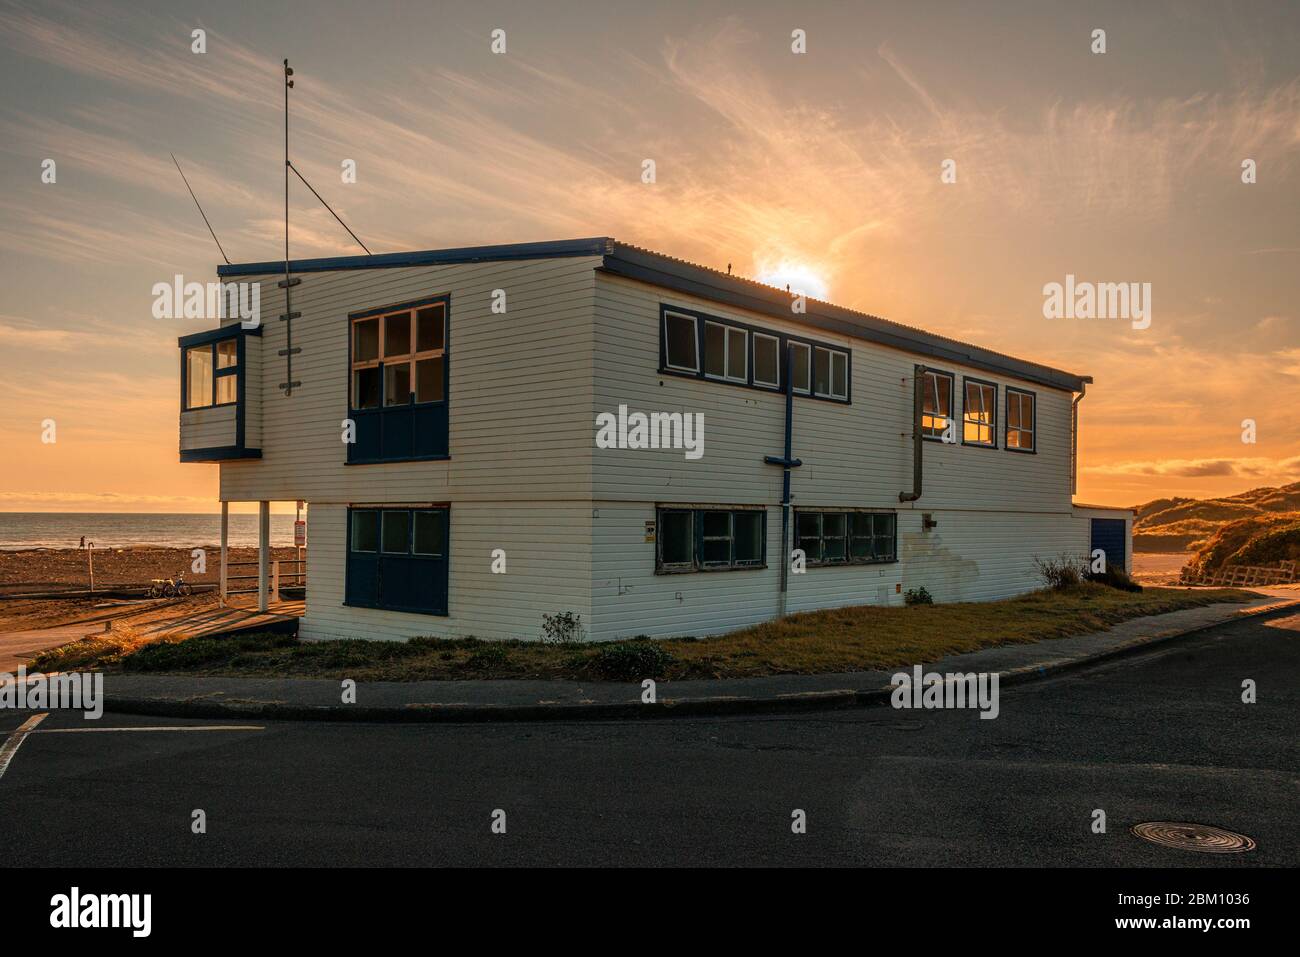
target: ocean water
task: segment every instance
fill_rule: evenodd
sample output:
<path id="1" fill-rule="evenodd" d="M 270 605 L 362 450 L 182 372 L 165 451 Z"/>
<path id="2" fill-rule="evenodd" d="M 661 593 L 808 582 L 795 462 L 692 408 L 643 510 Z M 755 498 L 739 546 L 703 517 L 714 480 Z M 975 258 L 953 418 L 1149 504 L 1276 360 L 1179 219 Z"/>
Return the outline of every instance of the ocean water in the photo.
<path id="1" fill-rule="evenodd" d="M 117 547 L 143 545 L 185 547 L 216 545 L 220 542 L 220 514 L 51 513 L 0 512 L 0 550 L 42 547 L 77 547 L 82 536 L 97 547 Z M 233 546 L 257 546 L 257 514 L 232 513 L 229 517 L 229 544 Z M 294 515 L 271 514 L 271 545 L 292 545 Z"/>

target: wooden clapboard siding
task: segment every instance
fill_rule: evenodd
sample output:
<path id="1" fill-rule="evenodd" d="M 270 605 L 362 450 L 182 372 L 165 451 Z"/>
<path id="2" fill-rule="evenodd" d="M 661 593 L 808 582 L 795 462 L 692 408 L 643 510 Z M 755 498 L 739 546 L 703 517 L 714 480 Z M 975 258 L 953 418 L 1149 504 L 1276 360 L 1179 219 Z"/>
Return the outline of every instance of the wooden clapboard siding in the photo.
<path id="1" fill-rule="evenodd" d="M 715 633 L 771 619 L 779 611 L 781 470 L 762 461 L 784 451 L 784 399 L 780 394 L 658 373 L 661 303 L 822 342 L 851 353 L 851 404 L 795 397 L 793 454 L 806 463 L 792 474 L 795 508 L 876 508 L 898 512 L 898 562 L 813 568 L 789 578 L 789 611 L 869 603 L 900 604 L 906 589 L 925 586 L 938 602 L 1005 598 L 1039 586 L 1033 559 L 1087 552 L 1091 517 L 1070 504 L 1071 393 L 806 326 L 599 271 L 595 256 L 307 272 L 293 289 L 294 378 L 302 383 L 289 398 L 277 387 L 285 378 L 284 293 L 275 274 L 261 277 L 263 335 L 248 359 L 248 445 L 262 448 L 262 459 L 221 464 L 221 497 L 228 500 L 307 500 L 311 506 L 311 564 L 303 636 L 405 638 L 420 635 L 537 638 L 543 615 L 569 611 L 582 615 L 589 638 Z M 449 295 L 450 455 L 448 460 L 348 466 L 341 436 L 349 378 L 347 351 L 350 313 L 439 295 Z M 450 505 L 449 615 L 431 616 L 344 606 L 347 505 L 424 502 Z M 656 503 L 760 505 L 767 509 L 767 568 L 656 576 L 654 542 L 645 542 L 645 523 L 656 519 Z M 911 488 L 913 373 L 918 362 L 955 374 L 953 414 L 961 419 L 963 375 L 997 384 L 997 449 L 924 443 L 925 493 L 917 504 L 899 503 L 899 492 Z M 631 411 L 704 413 L 704 457 L 689 461 L 682 450 L 596 450 L 594 416 L 621 406 Z M 1036 394 L 1037 453 L 1024 454 L 1003 449 L 1007 385 Z M 506 550 L 507 575 L 490 573 L 494 548 Z M 495 289 L 506 290 L 507 313 L 490 312 Z M 939 524 L 928 531 L 921 527 L 926 512 Z"/>
<path id="2" fill-rule="evenodd" d="M 844 336 L 839 337 L 618 277 L 599 275 L 596 287 L 595 399 L 597 411 L 614 411 L 621 403 L 633 410 L 705 413 L 705 455 L 689 462 L 680 450 L 602 450 L 595 460 L 592 491 L 598 500 L 645 499 L 676 501 L 716 500 L 719 488 L 727 491 L 722 501 L 758 504 L 780 501 L 780 469 L 762 464 L 762 456 L 784 451 L 784 396 L 716 382 L 658 374 L 660 303 L 821 340 L 852 352 L 852 405 L 796 397 L 794 405 L 794 455 L 806 464 L 794 472 L 793 491 L 799 505 L 899 507 L 898 492 L 911 488 L 913 368 L 923 357 Z M 1070 394 L 964 367 L 930 363 L 956 375 L 956 411 L 960 415 L 962 374 L 998 384 L 998 449 L 925 443 L 925 492 L 917 510 L 953 507 L 1066 513 L 1070 507 Z M 1038 450 L 1032 455 L 1001 449 L 1007 384 L 1037 394 Z"/>
<path id="3" fill-rule="evenodd" d="M 223 448 L 235 446 L 236 437 L 236 409 L 234 405 L 185 410 L 180 413 L 180 447 L 182 451 L 198 449 Z"/>
<path id="4" fill-rule="evenodd" d="M 593 616 L 595 636 L 711 634 L 771 619 L 779 609 L 781 469 L 763 463 L 763 457 L 784 452 L 784 396 L 756 390 L 658 373 L 661 304 L 825 342 L 851 352 L 851 405 L 795 397 L 793 455 L 806 463 L 792 473 L 792 496 L 796 507 L 862 507 L 898 510 L 898 563 L 815 567 L 789 578 L 788 608 L 791 612 L 857 604 L 900 604 L 907 589 L 924 585 L 938 601 L 974 601 L 1009 597 L 1042 586 L 1032 559 L 1087 552 L 1088 524 L 1075 518 L 1070 504 L 1070 393 L 800 326 L 624 278 L 599 274 L 596 281 L 594 393 L 595 411 L 638 410 L 705 414 L 704 457 L 691 461 L 679 450 L 598 450 L 593 463 Z M 655 503 L 767 505 L 768 569 L 655 575 L 655 545 L 644 541 L 644 522 L 655 519 Z M 961 414 L 963 375 L 998 384 L 997 450 L 926 442 L 924 495 L 917 504 L 900 504 L 898 494 L 912 485 L 913 368 L 918 361 L 955 374 L 954 414 Z M 1037 453 L 1030 455 L 1002 448 L 1007 385 L 1036 394 Z M 939 525 L 924 533 L 921 514 L 929 512 Z"/>
<path id="5" fill-rule="evenodd" d="M 245 444 L 247 448 L 260 449 L 262 444 L 262 413 L 264 384 L 263 341 L 261 336 L 244 336 L 245 362 L 244 376 L 245 380 Z"/>
<path id="6" fill-rule="evenodd" d="M 421 636 L 538 639 L 542 632 L 542 615 L 569 611 L 581 616 L 585 627 L 591 620 L 591 509 L 585 505 L 460 502 L 450 507 L 449 614 L 437 616 L 344 606 L 347 507 L 342 505 L 312 503 L 306 612 L 299 633 L 308 639 L 356 637 L 390 639 Z M 506 574 L 491 573 L 492 550 L 500 548 L 506 552 Z"/>
<path id="7" fill-rule="evenodd" d="M 262 460 L 224 464 L 220 474 L 223 500 L 308 500 L 313 502 L 462 500 L 569 501 L 588 498 L 590 487 L 593 258 L 562 259 L 308 273 L 292 291 L 292 308 L 303 315 L 293 321 L 294 378 L 303 384 L 287 397 L 278 387 L 285 377 L 285 324 L 276 318 L 284 310 L 284 294 L 273 275 L 260 279 L 263 328 L 260 385 Z M 349 313 L 441 294 L 450 294 L 450 460 L 346 466 L 341 424 L 347 413 Z M 490 308 L 494 289 L 507 291 L 507 313 L 495 315 Z"/>
<path id="8" fill-rule="evenodd" d="M 1033 559 L 1086 554 L 1089 528 L 1069 513 L 932 510 L 937 527 L 923 533 L 921 512 L 904 510 L 898 516 L 898 563 L 809 567 L 804 573 L 788 576 L 788 611 L 793 612 L 867 604 L 902 605 L 906 590 L 924 586 L 938 602 L 997 600 L 1042 587 Z M 654 503 L 605 502 L 592 522 L 593 638 L 612 639 L 644 634 L 659 636 L 715 634 L 772 619 L 778 614 L 781 508 L 767 508 L 767 569 L 655 575 L 655 545 L 644 541 L 644 522 L 656 519 Z"/>

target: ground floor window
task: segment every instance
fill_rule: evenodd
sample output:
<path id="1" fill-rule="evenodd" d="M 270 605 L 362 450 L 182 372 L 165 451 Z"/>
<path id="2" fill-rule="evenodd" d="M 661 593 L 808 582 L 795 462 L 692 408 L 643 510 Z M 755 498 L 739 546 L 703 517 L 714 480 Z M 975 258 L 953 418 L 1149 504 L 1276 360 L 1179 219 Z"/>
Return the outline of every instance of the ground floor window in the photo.
<path id="1" fill-rule="evenodd" d="M 766 510 L 758 508 L 682 508 L 662 507 L 657 510 L 657 539 L 656 571 L 665 573 L 697 571 L 712 571 L 764 567 L 766 550 Z"/>
<path id="2" fill-rule="evenodd" d="M 813 510 L 796 510 L 796 547 L 804 551 L 808 565 L 857 564 L 892 562 L 897 561 L 896 534 L 896 513 L 889 512 Z"/>
<path id="3" fill-rule="evenodd" d="M 440 615 L 447 615 L 449 510 L 446 506 L 378 507 L 358 506 L 348 509 L 348 517 L 345 603 L 349 605 Z"/>

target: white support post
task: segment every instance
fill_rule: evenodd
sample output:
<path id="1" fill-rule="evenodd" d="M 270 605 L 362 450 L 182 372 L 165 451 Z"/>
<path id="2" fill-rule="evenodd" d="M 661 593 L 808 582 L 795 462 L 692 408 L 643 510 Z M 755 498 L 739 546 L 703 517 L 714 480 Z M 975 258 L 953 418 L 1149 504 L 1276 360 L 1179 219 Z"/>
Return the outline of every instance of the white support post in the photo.
<path id="1" fill-rule="evenodd" d="M 225 608 L 228 598 L 228 541 L 229 519 L 229 503 L 223 499 L 221 506 L 220 560 L 219 581 L 219 605 Z"/>
<path id="2" fill-rule="evenodd" d="M 259 527 L 258 580 L 258 610 L 265 613 L 268 609 L 269 573 L 270 567 L 270 522 L 269 501 L 259 501 Z"/>

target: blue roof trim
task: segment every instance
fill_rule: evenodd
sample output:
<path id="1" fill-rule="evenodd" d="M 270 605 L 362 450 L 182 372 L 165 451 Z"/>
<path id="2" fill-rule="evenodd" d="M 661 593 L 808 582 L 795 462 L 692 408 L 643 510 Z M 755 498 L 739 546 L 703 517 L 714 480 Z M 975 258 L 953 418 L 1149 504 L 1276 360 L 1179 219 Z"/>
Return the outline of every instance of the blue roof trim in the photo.
<path id="1" fill-rule="evenodd" d="M 263 328 L 261 324 L 253 328 L 245 329 L 241 323 L 232 323 L 218 328 L 178 337 L 178 344 L 181 348 L 185 348 L 235 338 L 241 335 L 261 336 Z"/>
<path id="2" fill-rule="evenodd" d="M 290 273 L 318 272 L 338 270 L 371 269 L 463 263 L 479 261 L 501 261 L 592 256 L 604 256 L 610 249 L 613 241 L 606 237 L 456 248 L 362 256 L 355 256 L 289 261 Z M 219 277 L 279 274 L 284 273 L 284 260 L 267 262 L 218 265 L 217 273 Z"/>
<path id="3" fill-rule="evenodd" d="M 1092 378 L 1009 356 L 884 319 L 818 301 L 809 301 L 806 314 L 792 315 L 787 292 L 605 237 L 472 247 L 387 254 L 289 261 L 290 273 L 297 273 L 572 257 L 601 257 L 600 270 L 722 303 L 945 361 L 956 363 L 1066 391 L 1080 391 Z M 283 274 L 284 260 L 218 266 L 218 277 Z"/>

